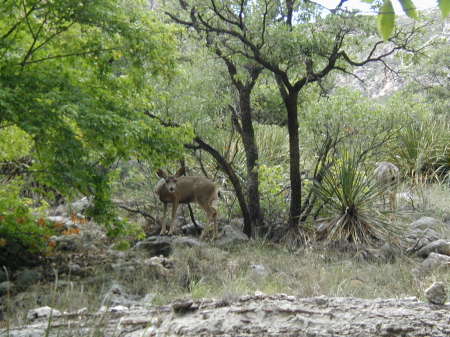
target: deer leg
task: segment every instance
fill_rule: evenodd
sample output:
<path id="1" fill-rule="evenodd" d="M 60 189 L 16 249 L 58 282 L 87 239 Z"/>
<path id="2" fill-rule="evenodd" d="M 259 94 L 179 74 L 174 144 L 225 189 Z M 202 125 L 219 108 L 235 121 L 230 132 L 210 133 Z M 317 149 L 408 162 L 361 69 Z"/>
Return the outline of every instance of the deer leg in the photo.
<path id="1" fill-rule="evenodd" d="M 165 234 L 167 230 L 166 227 L 166 223 L 167 207 L 167 203 L 164 203 L 163 220 L 162 218 L 161 224 L 162 222 L 162 227 L 160 232 L 160 236 L 161 235 Z"/>
<path id="2" fill-rule="evenodd" d="M 173 202 L 172 211 L 172 215 L 170 227 L 169 232 L 168 234 L 171 235 L 174 233 L 175 227 L 175 222 L 177 209 L 179 205 L 180 204 L 176 201 Z"/>
<path id="3" fill-rule="evenodd" d="M 217 214 L 217 212 L 214 207 L 206 205 L 207 206 L 200 205 L 204 210 L 208 218 L 208 223 L 204 230 L 203 231 L 200 238 L 203 239 L 206 235 L 208 232 L 212 231 L 212 240 L 216 239 L 218 236 L 218 228 L 216 220 Z"/>
<path id="4" fill-rule="evenodd" d="M 214 207 L 210 207 L 211 214 L 211 218 L 213 229 L 213 240 L 218 238 L 218 231 L 217 216 L 217 212 L 215 208 Z"/>

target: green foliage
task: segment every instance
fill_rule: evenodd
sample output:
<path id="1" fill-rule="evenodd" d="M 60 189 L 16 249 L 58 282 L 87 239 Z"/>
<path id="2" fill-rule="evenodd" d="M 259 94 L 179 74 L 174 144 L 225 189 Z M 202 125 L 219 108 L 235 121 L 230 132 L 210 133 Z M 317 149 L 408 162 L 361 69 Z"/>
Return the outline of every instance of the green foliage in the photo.
<path id="1" fill-rule="evenodd" d="M 382 5 L 380 6 L 378 16 L 377 22 L 378 30 L 379 34 L 386 40 L 390 37 L 395 26 L 395 12 L 391 0 L 384 0 Z M 418 16 L 415 5 L 413 0 L 399 0 L 404 13 L 409 17 L 417 20 Z M 444 20 L 450 13 L 450 0 L 438 0 L 439 7 Z M 375 0 L 363 0 L 364 2 L 369 3 L 375 3 Z"/>
<path id="2" fill-rule="evenodd" d="M 399 132 L 396 150 L 397 157 L 397 161 L 407 174 L 411 176 L 418 176 L 424 174 L 430 176 L 437 174 L 446 173 L 450 170 L 449 161 L 450 155 L 448 145 L 448 136 L 450 133 L 450 124 L 442 119 L 438 120 L 427 119 L 425 120 L 418 120 L 411 118 L 407 118 L 405 125 Z"/>
<path id="3" fill-rule="evenodd" d="M 280 213 L 287 211 L 286 202 L 288 198 L 289 190 L 286 185 L 288 178 L 286 170 L 280 165 L 274 165 L 268 166 L 263 164 L 259 166 L 260 187 L 261 201 L 262 206 L 266 214 L 266 219 L 276 220 L 280 220 Z"/>
<path id="4" fill-rule="evenodd" d="M 377 19 L 377 23 L 378 31 L 385 41 L 390 37 L 394 29 L 395 23 L 395 14 L 393 6 L 390 0 L 384 0 L 383 4 L 380 9 Z"/>
<path id="5" fill-rule="evenodd" d="M 357 144 L 367 148 L 371 148 L 374 153 L 379 154 L 383 152 L 382 150 L 388 146 L 394 130 L 398 128 L 395 114 L 391 110 L 386 108 L 381 104 L 377 103 L 358 92 L 343 88 L 336 90 L 331 96 L 319 99 L 320 100 L 303 105 L 303 124 L 305 132 L 305 136 L 302 142 L 304 146 L 303 164 L 306 169 L 310 170 L 314 165 L 314 159 L 322 150 L 324 142 L 329 138 L 340 144 L 338 148 L 347 147 Z"/>
<path id="6" fill-rule="evenodd" d="M 0 162 L 4 162 L 11 161 L 21 158 L 29 154 L 32 146 L 32 140 L 28 134 L 22 130 L 17 127 L 12 125 L 2 127 L 0 124 Z"/>
<path id="7" fill-rule="evenodd" d="M 405 92 L 392 97 L 388 107 L 398 115 L 398 121 L 402 127 L 398 131 L 393 148 L 391 161 L 397 164 L 406 175 L 413 177 L 424 175 L 428 177 L 441 178 L 447 174 L 450 170 L 449 160 L 450 154 L 448 143 L 450 132 L 450 122 L 446 115 L 435 115 L 432 108 L 433 106 L 417 96 L 409 96 Z"/>
<path id="8" fill-rule="evenodd" d="M 36 263 L 41 255 L 45 254 L 51 251 L 49 244 L 49 237 L 54 234 L 51 223 L 46 222 L 42 216 L 45 207 L 37 208 L 33 208 L 33 201 L 29 199 L 20 198 L 20 182 L 14 181 L 8 184 L 3 184 L 0 190 L 0 265 L 10 268 L 17 268 L 24 265 L 31 265 Z"/>
<path id="9" fill-rule="evenodd" d="M 446 18 L 449 16 L 450 12 L 450 0 L 438 0 L 439 6 L 440 9 L 442 14 L 442 18 Z"/>
<path id="10" fill-rule="evenodd" d="M 404 12 L 407 16 L 414 19 L 418 19 L 418 15 L 414 4 L 412 0 L 400 0 L 401 5 Z"/>
<path id="11" fill-rule="evenodd" d="M 431 113 L 449 117 L 448 111 L 450 111 L 450 83 L 448 79 L 450 75 L 450 68 L 447 61 L 450 57 L 450 46 L 445 38 L 439 39 L 434 37 L 434 44 L 427 52 L 427 54 L 422 57 L 416 63 L 408 62 L 405 70 L 409 72 L 408 77 L 408 85 L 401 91 L 402 95 L 408 97 L 408 100 L 412 99 L 416 102 L 419 97 L 422 105 L 424 101 L 428 105 L 426 109 Z M 430 30 L 431 36 L 426 36 L 424 41 L 430 39 L 437 31 Z M 412 92 L 414 97 L 409 98 Z M 431 16 L 430 20 L 434 19 Z"/>
<path id="12" fill-rule="evenodd" d="M 115 218 L 115 213 L 110 200 L 110 170 L 119 159 L 136 157 L 158 163 L 178 157 L 182 151 L 184 142 L 193 137 L 189 127 L 165 129 L 158 122 L 149 120 L 142 112 L 152 109 L 152 100 L 156 93 L 153 89 L 156 79 L 171 77 L 174 65 L 176 45 L 172 28 L 160 22 L 143 1 L 123 1 L 103 0 L 94 2 L 85 0 L 31 1 L 2 1 L 0 15 L 0 126 L 13 125 L 10 142 L 27 144 L 20 151 L 31 153 L 35 162 L 33 170 L 34 179 L 69 196 L 78 193 L 94 196 L 94 206 L 90 213 L 100 221 L 106 222 Z M 19 151 L 9 148 L 6 154 L 1 156 L 3 160 L 19 156 Z M 0 146 L 7 146 L 7 141 L 1 141 Z"/>
<path id="13" fill-rule="evenodd" d="M 375 182 L 366 172 L 360 157 L 361 153 L 348 151 L 344 151 L 340 159 L 337 163 L 333 170 L 328 171 L 324 178 L 323 183 L 315 186 L 315 191 L 320 199 L 324 202 L 326 211 L 328 216 L 326 220 L 327 224 L 325 234 L 328 240 L 347 240 L 353 242 L 365 244 L 373 244 L 379 240 L 389 241 L 399 237 L 401 231 L 396 225 L 387 222 L 382 214 L 374 207 L 374 203 L 380 192 Z"/>
<path id="14" fill-rule="evenodd" d="M 287 133 L 284 127 L 282 127 L 275 125 L 267 125 L 255 123 L 255 133 L 259 155 L 259 160 L 261 164 L 271 165 L 288 166 L 289 150 L 289 142 Z"/>

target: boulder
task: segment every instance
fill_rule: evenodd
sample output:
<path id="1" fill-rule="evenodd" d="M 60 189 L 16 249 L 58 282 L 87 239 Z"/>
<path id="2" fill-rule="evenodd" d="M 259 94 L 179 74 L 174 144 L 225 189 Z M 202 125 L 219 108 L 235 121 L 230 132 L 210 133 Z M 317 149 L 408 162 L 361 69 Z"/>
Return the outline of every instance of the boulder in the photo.
<path id="1" fill-rule="evenodd" d="M 440 221 L 434 218 L 430 217 L 423 217 L 411 223 L 410 228 L 414 230 L 422 230 L 431 229 L 436 230 L 437 228 L 441 223 Z"/>
<path id="2" fill-rule="evenodd" d="M 48 216 L 47 219 L 52 222 L 61 224 L 65 224 L 66 222 L 70 221 L 70 219 L 64 216 L 59 215 L 57 216 Z"/>
<path id="3" fill-rule="evenodd" d="M 191 237 L 186 237 L 182 236 L 180 237 L 175 237 L 173 241 L 173 246 L 176 247 L 198 247 L 205 246 L 207 245 L 203 242 L 202 242 L 195 238 Z"/>
<path id="4" fill-rule="evenodd" d="M 406 234 L 406 241 L 409 245 L 408 252 L 414 252 L 419 250 L 432 242 L 440 239 L 441 235 L 432 229 L 428 229 L 423 230 L 417 229 L 412 230 Z"/>
<path id="5" fill-rule="evenodd" d="M 438 254 L 436 253 L 430 253 L 428 257 L 418 266 L 418 268 L 414 270 L 414 272 L 419 273 L 425 274 L 433 271 L 440 268 L 447 268 L 447 270 L 450 266 L 450 256 Z"/>
<path id="6" fill-rule="evenodd" d="M 94 336 L 101 332 L 102 336 L 140 337 L 145 336 L 182 336 L 203 337 L 218 336 L 227 337 L 238 336 L 273 337 L 296 336 L 301 337 L 312 336 L 321 337 L 354 336 L 374 337 L 385 336 L 421 336 L 448 337 L 450 331 L 448 319 L 449 305 L 431 306 L 427 303 L 420 302 L 415 298 L 393 299 L 368 299 L 329 297 L 302 298 L 283 294 L 268 295 L 261 293 L 234 298 L 214 300 L 210 299 L 187 299 L 175 301 L 172 305 L 158 306 L 134 306 L 118 305 L 111 307 L 104 306 L 97 312 L 91 313 L 75 311 L 50 320 L 46 319 L 36 320 L 31 325 L 0 329 L 0 336 L 19 337 Z"/>
<path id="7" fill-rule="evenodd" d="M 144 250 L 148 252 L 150 256 L 158 256 L 162 255 L 165 256 L 169 256 L 172 252 L 172 243 L 173 239 L 169 237 L 154 236 L 146 239 L 137 243 L 133 248 L 139 250 Z"/>
<path id="8" fill-rule="evenodd" d="M 230 225 L 227 225 L 223 227 L 223 229 L 220 238 L 215 242 L 217 246 L 226 246 L 246 242 L 249 240 L 247 236 L 241 231 L 237 229 Z"/>
<path id="9" fill-rule="evenodd" d="M 47 306 L 42 307 L 29 310 L 27 314 L 27 319 L 30 320 L 34 320 L 44 318 L 49 319 L 47 318 L 53 317 L 55 318 L 61 316 L 61 312 L 57 310 Z"/>
<path id="10" fill-rule="evenodd" d="M 429 288 L 425 290 L 425 295 L 427 299 L 430 303 L 440 305 L 444 305 L 447 299 L 447 289 L 444 283 L 442 282 L 434 282 Z"/>
<path id="11" fill-rule="evenodd" d="M 105 294 L 102 302 L 102 306 L 114 307 L 115 306 L 124 306 L 136 304 L 139 297 L 137 296 L 128 294 L 123 287 L 118 282 L 113 282 L 108 290 Z"/>
<path id="12" fill-rule="evenodd" d="M 268 275 L 269 273 L 267 269 L 264 265 L 258 264 L 251 264 L 250 267 L 254 275 L 258 277 L 264 277 Z"/>
<path id="13" fill-rule="evenodd" d="M 90 202 L 88 198 L 87 197 L 83 197 L 83 198 L 74 202 L 70 204 L 70 207 L 72 214 L 73 212 L 78 213 L 82 213 L 90 206 Z"/>
<path id="14" fill-rule="evenodd" d="M 450 256 L 450 242 L 446 240 L 441 239 L 432 242 L 426 245 L 420 249 L 416 254 L 420 257 L 426 258 L 432 252 L 444 255 Z"/>

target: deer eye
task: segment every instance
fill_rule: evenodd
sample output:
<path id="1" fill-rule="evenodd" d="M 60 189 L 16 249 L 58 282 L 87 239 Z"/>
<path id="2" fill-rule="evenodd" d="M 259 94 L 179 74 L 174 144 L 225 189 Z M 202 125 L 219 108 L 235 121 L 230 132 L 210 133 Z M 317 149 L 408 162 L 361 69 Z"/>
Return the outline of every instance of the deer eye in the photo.
<path id="1" fill-rule="evenodd" d="M 177 179 L 174 179 L 173 182 L 176 183 L 177 183 Z"/>

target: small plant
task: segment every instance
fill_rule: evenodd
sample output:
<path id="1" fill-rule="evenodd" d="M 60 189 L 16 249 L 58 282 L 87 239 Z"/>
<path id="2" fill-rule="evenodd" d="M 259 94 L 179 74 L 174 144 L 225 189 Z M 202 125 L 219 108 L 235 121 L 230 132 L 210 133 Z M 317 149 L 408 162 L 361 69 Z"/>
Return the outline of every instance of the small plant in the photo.
<path id="1" fill-rule="evenodd" d="M 325 235 L 329 240 L 346 240 L 352 242 L 364 244 L 373 244 L 378 241 L 390 241 L 400 234 L 400 229 L 397 225 L 387 222 L 384 215 L 374 207 L 375 202 L 378 198 L 380 193 L 379 189 L 371 175 L 366 173 L 363 169 L 361 156 L 357 153 L 344 151 L 341 159 L 337 161 L 335 167 L 326 174 L 321 185 L 315 185 L 315 192 L 325 205 L 326 212 L 328 213 Z"/>
<path id="2" fill-rule="evenodd" d="M 32 208 L 32 200 L 20 197 L 20 184 L 13 182 L 8 184 L 4 184 L 0 190 L 0 264 L 9 268 L 17 268 L 23 265 L 35 264 L 38 260 L 39 256 L 44 255 L 52 250 L 52 245 L 49 239 L 55 232 L 55 227 L 38 214 L 43 210 Z"/>

